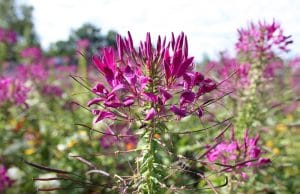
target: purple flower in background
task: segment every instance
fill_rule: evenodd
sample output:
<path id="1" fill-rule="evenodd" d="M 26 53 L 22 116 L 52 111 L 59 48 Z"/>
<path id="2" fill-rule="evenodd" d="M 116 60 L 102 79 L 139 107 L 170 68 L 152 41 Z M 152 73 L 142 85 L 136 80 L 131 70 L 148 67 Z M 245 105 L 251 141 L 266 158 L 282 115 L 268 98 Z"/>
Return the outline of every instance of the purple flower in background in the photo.
<path id="1" fill-rule="evenodd" d="M 3 78 L 1 79 L 0 80 L 0 104 L 5 101 L 9 99 L 9 87 L 11 83 L 11 80 L 7 78 Z"/>
<path id="2" fill-rule="evenodd" d="M 30 65 L 30 71 L 32 78 L 32 79 L 41 80 L 46 80 L 48 76 L 49 73 L 48 72 L 42 64 L 37 64 L 35 65 Z"/>
<path id="3" fill-rule="evenodd" d="M 100 145 L 102 148 L 107 149 L 110 147 L 114 145 L 118 142 L 118 138 L 114 135 L 116 135 L 114 131 L 110 128 L 105 130 L 103 136 L 99 139 Z"/>
<path id="4" fill-rule="evenodd" d="M 34 63 L 35 62 L 41 61 L 40 60 L 42 57 L 42 52 L 40 48 L 36 47 L 30 47 L 23 49 L 20 54 L 22 54 L 20 55 L 24 58 L 27 58 L 31 59 Z"/>
<path id="5" fill-rule="evenodd" d="M 125 135 L 127 135 L 127 137 L 125 137 L 124 136 L 123 141 L 125 145 L 125 149 L 128 151 L 129 150 L 135 149 L 137 145 L 138 141 L 138 139 L 136 135 L 134 135 L 130 127 L 129 129 L 128 127 L 127 131 L 125 127 L 124 129 L 125 131 L 122 133 Z"/>
<path id="6" fill-rule="evenodd" d="M 209 150 L 206 156 L 207 160 L 213 165 L 217 162 L 221 164 L 222 166 L 226 166 L 231 165 L 232 167 L 227 169 L 226 171 L 230 172 L 238 170 L 245 167 L 251 167 L 251 166 L 255 167 L 263 165 L 271 162 L 270 159 L 262 158 L 263 152 L 261 148 L 258 144 L 259 139 L 259 135 L 251 139 L 248 134 L 248 130 L 246 130 L 244 137 L 242 142 L 235 139 L 233 130 L 230 140 L 223 139 L 220 143 L 218 143 L 212 150 L 209 145 L 208 148 Z"/>
<path id="7" fill-rule="evenodd" d="M 30 79 L 38 81 L 43 81 L 47 79 L 49 73 L 48 72 L 42 64 L 30 64 L 28 65 L 20 65 L 17 69 L 17 74 L 19 78 L 20 79 L 26 81 L 24 80 Z"/>
<path id="8" fill-rule="evenodd" d="M 275 77 L 277 71 L 283 68 L 284 65 L 283 65 L 282 61 L 274 61 L 270 62 L 270 63 L 266 65 L 265 69 L 263 71 L 263 76 L 266 78 L 271 78 Z"/>
<path id="9" fill-rule="evenodd" d="M 90 43 L 88 39 L 81 39 L 77 41 L 76 44 L 77 50 L 81 51 L 84 50 L 89 47 Z"/>
<path id="10" fill-rule="evenodd" d="M 43 94 L 52 96 L 61 97 L 63 93 L 63 91 L 60 87 L 53 85 L 48 85 L 48 84 L 44 86 L 42 92 L 43 90 Z"/>
<path id="11" fill-rule="evenodd" d="M 4 192 L 6 188 L 11 187 L 13 182 L 10 179 L 7 175 L 7 171 L 5 167 L 2 165 L 0 165 L 0 192 Z"/>
<path id="12" fill-rule="evenodd" d="M 249 74 L 251 66 L 251 64 L 247 63 L 239 63 L 237 59 L 229 56 L 226 52 L 221 52 L 219 61 L 211 61 L 207 64 L 205 68 L 208 72 L 208 70 L 213 70 L 220 81 L 220 87 L 221 91 L 228 92 L 233 92 L 233 91 L 245 89 L 249 84 Z M 205 88 L 201 89 L 200 93 L 200 95 L 203 89 Z"/>
<path id="13" fill-rule="evenodd" d="M 13 44 L 17 42 L 17 35 L 15 31 L 9 30 L 6 32 L 6 40 L 9 44 Z"/>
<path id="14" fill-rule="evenodd" d="M 118 147 L 122 146 L 126 149 L 124 150 L 131 150 L 135 148 L 137 144 L 138 141 L 137 136 L 136 136 L 133 134 L 131 129 L 126 127 L 127 126 L 123 125 L 118 124 L 118 125 L 111 126 L 107 128 L 102 136 L 99 140 L 101 148 L 108 149 L 114 146 L 118 146 Z"/>
<path id="15" fill-rule="evenodd" d="M 17 105 L 21 105 L 23 104 L 27 106 L 26 101 L 30 88 L 26 87 L 24 84 L 24 82 L 18 79 L 16 79 L 8 77 L 9 78 L 4 78 L 0 79 L 0 104 L 4 103 L 5 102 L 9 102 L 13 103 Z"/>
<path id="16" fill-rule="evenodd" d="M 19 105 L 24 104 L 26 105 L 25 101 L 26 101 L 28 93 L 30 90 L 29 88 L 24 85 L 24 83 L 17 79 L 16 79 L 12 82 L 14 82 L 13 85 L 12 97 L 14 98 L 15 102 Z"/>
<path id="17" fill-rule="evenodd" d="M 0 27 L 0 42 L 4 42 L 8 44 L 13 44 L 17 42 L 17 36 L 16 32 L 12 30 L 6 29 Z"/>
<path id="18" fill-rule="evenodd" d="M 251 64 L 247 63 L 243 64 L 240 64 L 239 68 L 238 69 L 238 73 L 237 71 L 239 78 L 240 76 L 239 84 L 240 84 L 242 88 L 249 85 L 249 77 L 248 79 L 249 72 L 251 68 Z"/>
<path id="19" fill-rule="evenodd" d="M 258 24 L 250 23 L 247 29 L 243 29 L 238 30 L 239 38 L 236 44 L 236 49 L 238 53 L 250 54 L 249 56 L 258 59 L 256 58 L 262 57 L 266 57 L 266 59 L 271 59 L 275 56 L 276 52 L 287 52 L 290 50 L 286 47 L 294 41 L 290 40 L 291 36 L 287 36 L 283 35 L 283 31 L 280 24 L 274 21 L 270 24 L 266 22 L 261 22 L 261 20 Z"/>
<path id="20" fill-rule="evenodd" d="M 292 71 L 296 71 L 300 69 L 300 56 L 298 56 L 294 58 L 289 62 L 289 65 L 292 69 Z"/>

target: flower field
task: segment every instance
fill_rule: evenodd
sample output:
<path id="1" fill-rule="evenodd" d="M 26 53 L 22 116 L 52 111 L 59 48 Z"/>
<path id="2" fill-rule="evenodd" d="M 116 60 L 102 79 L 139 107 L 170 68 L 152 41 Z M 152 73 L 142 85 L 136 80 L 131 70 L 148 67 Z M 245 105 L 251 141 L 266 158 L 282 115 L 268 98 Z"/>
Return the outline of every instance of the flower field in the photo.
<path id="1" fill-rule="evenodd" d="M 63 54 L 57 50 L 51 53 L 34 43 L 24 43 L 24 39 L 17 29 L 0 26 L 0 193 L 14 194 L 19 193 L 83 193 L 87 194 L 104 193 L 247 193 L 274 193 L 293 194 L 299 192 L 300 184 L 300 106 L 300 57 L 287 57 L 294 38 L 274 19 L 273 21 L 254 21 L 237 30 L 233 54 L 222 50 L 217 58 L 197 61 L 189 53 L 189 45 L 193 44 L 183 32 L 153 37 L 148 32 L 143 40 L 135 40 L 129 31 L 126 36 L 116 35 L 111 43 L 101 45 L 94 49 L 97 42 L 84 37 L 77 37 L 72 52 Z"/>

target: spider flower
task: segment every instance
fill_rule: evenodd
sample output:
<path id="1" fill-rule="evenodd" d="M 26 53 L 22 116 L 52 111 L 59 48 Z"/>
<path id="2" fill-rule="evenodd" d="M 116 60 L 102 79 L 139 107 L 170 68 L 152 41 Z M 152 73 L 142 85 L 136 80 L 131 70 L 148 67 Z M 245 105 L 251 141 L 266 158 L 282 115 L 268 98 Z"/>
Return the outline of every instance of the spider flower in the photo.
<path id="1" fill-rule="evenodd" d="M 23 104 L 27 106 L 26 101 L 30 88 L 26 87 L 24 84 L 24 82 L 18 79 L 14 79 L 9 77 L 4 78 L 0 79 L 0 104 L 7 102 L 16 103 L 14 104 L 19 105 Z"/>
<path id="2" fill-rule="evenodd" d="M 21 57 L 30 59 L 35 62 L 38 62 L 42 57 L 42 52 L 40 48 L 36 47 L 30 47 L 23 49 L 20 54 L 21 56 Z"/>
<path id="3" fill-rule="evenodd" d="M 244 170 L 240 170 L 246 167 L 254 167 L 261 166 L 270 162 L 270 159 L 264 158 L 262 156 L 264 152 L 261 148 L 258 143 L 260 137 L 258 135 L 253 138 L 249 137 L 247 129 L 244 136 L 242 141 L 235 139 L 233 130 L 230 140 L 224 139 L 214 147 L 208 146 L 209 151 L 206 156 L 209 163 L 214 164 L 218 164 L 225 167 L 225 171 L 230 172 L 238 171 L 241 172 Z"/>
<path id="4" fill-rule="evenodd" d="M 58 86 L 46 84 L 43 88 L 43 94 L 50 96 L 57 97 L 61 97 L 63 93 L 62 87 L 61 89 L 59 86 Z"/>
<path id="5" fill-rule="evenodd" d="M 259 24 L 251 23 L 247 28 L 243 28 L 238 30 L 239 38 L 236 44 L 236 49 L 238 53 L 249 54 L 249 57 L 258 58 L 262 58 L 271 59 L 275 57 L 278 52 L 287 52 L 290 50 L 286 47 L 294 41 L 290 40 L 291 36 L 286 36 L 283 34 L 283 30 L 280 25 L 280 24 L 274 21 L 272 23 L 262 22 L 261 21 L 257 23 Z"/>
<path id="6" fill-rule="evenodd" d="M 94 114 L 98 117 L 97 122 L 103 119 L 116 119 L 126 121 L 132 121 L 137 120 L 136 115 L 130 113 L 129 109 L 140 111 L 144 121 L 149 121 L 161 117 L 172 115 L 181 118 L 191 114 L 200 115 L 196 113 L 199 108 L 197 101 L 201 98 L 201 96 L 214 90 L 217 86 L 213 80 L 204 77 L 201 73 L 194 70 L 193 59 L 188 53 L 188 45 L 187 38 L 182 32 L 176 39 L 173 33 L 170 41 L 166 42 L 166 38 L 157 37 L 157 42 L 153 45 L 150 33 L 147 33 L 145 41 L 141 41 L 138 48 L 134 48 L 132 35 L 128 31 L 128 37 L 122 38 L 119 34 L 117 37 L 117 52 L 111 48 L 104 48 L 101 56 L 93 56 L 93 61 L 96 67 L 102 76 L 102 79 L 90 90 L 97 96 L 88 102 L 88 106 L 101 106 L 103 110 L 94 111 Z M 151 108 L 147 108 L 150 104 Z"/>

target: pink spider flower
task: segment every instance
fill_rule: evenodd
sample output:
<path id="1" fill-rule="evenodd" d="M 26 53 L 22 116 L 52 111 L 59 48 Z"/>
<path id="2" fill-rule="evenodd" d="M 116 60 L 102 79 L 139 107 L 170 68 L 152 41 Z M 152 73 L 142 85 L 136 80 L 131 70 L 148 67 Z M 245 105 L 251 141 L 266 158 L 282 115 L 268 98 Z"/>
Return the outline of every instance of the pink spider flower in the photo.
<path id="1" fill-rule="evenodd" d="M 206 65 L 205 69 L 211 70 L 215 75 L 218 79 L 222 80 L 220 84 L 220 89 L 225 92 L 233 92 L 238 90 L 240 91 L 244 89 L 249 86 L 250 82 L 249 78 L 249 74 L 251 69 L 251 63 L 239 63 L 237 59 L 229 56 L 225 53 L 221 53 L 219 61 L 211 61 Z M 278 59 L 274 60 L 270 60 L 263 68 L 263 77 L 267 79 L 271 79 L 277 76 L 279 71 L 283 69 L 284 66 L 282 61 Z"/>
<path id="2" fill-rule="evenodd" d="M 239 38 L 236 44 L 236 49 L 238 53 L 243 53 L 249 54 L 249 57 L 258 58 L 264 57 L 269 60 L 273 58 L 277 53 L 275 52 L 287 52 L 290 50 L 286 47 L 294 41 L 290 40 L 291 36 L 285 36 L 281 27 L 280 24 L 274 21 L 270 24 L 266 22 L 261 22 L 261 21 L 257 24 L 251 23 L 246 29 L 242 29 L 238 30 Z"/>
<path id="3" fill-rule="evenodd" d="M 14 79 L 9 77 L 4 78 L 0 79 L 0 103 L 9 102 L 13 103 L 17 105 L 23 105 L 27 106 L 26 101 L 30 88 L 26 87 L 24 84 L 24 82 L 18 79 Z"/>
<path id="4" fill-rule="evenodd" d="M 6 33 L 6 40 L 9 44 L 13 44 L 17 42 L 17 36 L 16 32 L 12 30 L 8 30 Z"/>
<path id="5" fill-rule="evenodd" d="M 263 76 L 266 78 L 273 78 L 278 74 L 278 70 L 282 70 L 284 66 L 282 61 L 272 61 L 266 65 L 263 71 Z"/>
<path id="6" fill-rule="evenodd" d="M 149 122 L 158 118 L 175 116 L 176 118 L 180 119 L 191 114 L 201 117 L 204 110 L 200 111 L 198 102 L 202 96 L 213 91 L 217 87 L 216 82 L 208 78 L 205 78 L 202 73 L 194 71 L 193 58 L 188 55 L 188 46 L 187 37 L 182 33 L 176 38 L 172 33 L 171 40 L 167 42 L 165 38 L 158 36 L 156 44 L 152 43 L 150 33 L 147 33 L 145 41 L 141 41 L 138 48 L 134 48 L 132 37 L 128 31 L 128 36 L 124 38 L 117 36 L 117 52 L 110 48 L 104 48 L 101 56 L 93 56 L 93 61 L 97 69 L 104 78 L 90 90 L 97 96 L 88 102 L 88 106 L 99 106 L 103 107 L 93 114 L 97 117 L 96 122 L 105 119 L 118 119 L 119 121 L 132 122 L 138 119 L 129 110 L 138 110 L 142 115 L 143 121 Z M 145 106 L 144 110 L 138 109 Z M 146 108 L 151 104 L 152 107 Z"/>
<path id="7" fill-rule="evenodd" d="M 43 90 L 42 90 L 44 95 L 57 97 L 61 97 L 63 93 L 63 92 L 62 88 L 58 87 L 58 86 L 46 84 L 46 85 L 43 86 Z"/>
<path id="8" fill-rule="evenodd" d="M 230 172 L 234 172 L 243 173 L 242 178 L 245 174 L 242 169 L 249 167 L 256 167 L 264 165 L 271 162 L 270 159 L 264 158 L 262 156 L 263 152 L 261 148 L 258 144 L 259 139 L 259 135 L 251 139 L 248 134 L 248 130 L 246 130 L 244 137 L 242 141 L 235 139 L 233 130 L 230 140 L 224 139 L 213 148 L 211 150 L 211 146 L 207 146 L 209 150 L 206 156 L 207 159 L 210 164 L 213 165 L 217 164 L 224 167 L 225 171 Z"/>
<path id="9" fill-rule="evenodd" d="M 11 80 L 7 78 L 3 78 L 1 79 L 0 80 L 0 104 L 8 99 L 9 99 L 9 89 L 11 81 Z"/>
<path id="10" fill-rule="evenodd" d="M 224 55 L 223 57 L 222 55 L 221 63 L 223 64 L 217 64 L 220 66 L 218 70 L 218 75 L 222 78 L 220 79 L 225 80 L 225 85 L 228 84 L 228 88 L 229 87 L 233 89 L 244 88 L 249 84 L 249 80 L 248 76 L 250 69 L 251 65 L 249 64 L 239 64 L 237 60 Z M 235 74 L 231 79 L 230 77 L 234 72 Z"/>
<path id="11" fill-rule="evenodd" d="M 30 90 L 30 88 L 26 87 L 23 82 L 17 79 L 16 78 L 13 82 L 12 93 L 12 97 L 13 97 L 15 102 L 19 105 L 24 104 L 27 106 L 26 102 L 25 102 L 27 98 L 28 94 L 28 93 Z"/>
<path id="12" fill-rule="evenodd" d="M 29 47 L 24 49 L 23 49 L 20 54 L 21 56 L 21 57 L 30 59 L 34 62 L 37 62 L 41 60 L 42 56 L 42 52 L 40 48 L 36 47 Z"/>
<path id="13" fill-rule="evenodd" d="M 37 81 L 43 81 L 47 79 L 49 74 L 48 70 L 41 64 L 29 64 L 27 65 L 20 65 L 17 69 L 17 74 L 19 78 L 19 79 L 23 80 L 27 80 L 29 79 Z"/>

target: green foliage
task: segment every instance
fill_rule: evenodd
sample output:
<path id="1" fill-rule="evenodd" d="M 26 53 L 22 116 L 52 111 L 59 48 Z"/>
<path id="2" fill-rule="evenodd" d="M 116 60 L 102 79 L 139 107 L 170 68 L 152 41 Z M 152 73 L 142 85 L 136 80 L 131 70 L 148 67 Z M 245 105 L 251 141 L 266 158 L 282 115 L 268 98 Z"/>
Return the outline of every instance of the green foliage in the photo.
<path id="1" fill-rule="evenodd" d="M 8 29 L 12 29 L 17 32 L 18 35 L 22 45 L 22 47 L 25 47 L 31 45 L 37 45 L 39 44 L 37 36 L 34 29 L 33 17 L 32 16 L 33 8 L 32 6 L 24 5 L 19 5 L 14 1 L 16 0 L 0 0 L 0 27 L 3 27 Z"/>
<path id="2" fill-rule="evenodd" d="M 102 48 L 105 46 L 110 46 L 115 47 L 116 45 L 115 40 L 116 32 L 111 30 L 105 35 L 101 34 L 101 29 L 92 24 L 88 23 L 86 23 L 82 25 L 82 26 L 75 30 L 72 30 L 71 34 L 70 34 L 68 39 L 63 41 L 58 41 L 52 44 L 51 43 L 50 49 L 48 53 L 51 56 L 69 56 L 75 53 L 76 49 L 76 42 L 79 40 L 84 40 L 82 39 L 88 40 L 90 44 L 84 54 L 89 58 L 92 54 L 96 54 L 100 48 Z"/>

